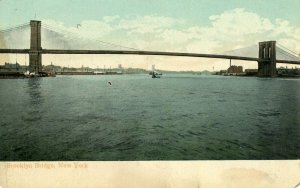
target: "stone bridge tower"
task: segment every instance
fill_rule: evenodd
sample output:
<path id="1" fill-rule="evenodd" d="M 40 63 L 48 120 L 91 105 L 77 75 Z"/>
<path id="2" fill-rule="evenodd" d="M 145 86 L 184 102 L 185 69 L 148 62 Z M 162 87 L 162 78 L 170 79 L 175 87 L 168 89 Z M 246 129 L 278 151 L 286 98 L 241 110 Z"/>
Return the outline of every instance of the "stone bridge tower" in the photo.
<path id="1" fill-rule="evenodd" d="M 276 65 L 276 41 L 268 41 L 264 42 L 259 42 L 259 51 L 258 70 L 258 76 L 265 77 L 273 77 L 277 76 Z"/>
<path id="2" fill-rule="evenodd" d="M 31 20 L 30 23 L 31 30 L 30 43 L 29 62 L 29 71 L 38 74 L 42 69 L 42 61 L 41 48 L 42 50 L 41 43 L 41 21 Z"/>

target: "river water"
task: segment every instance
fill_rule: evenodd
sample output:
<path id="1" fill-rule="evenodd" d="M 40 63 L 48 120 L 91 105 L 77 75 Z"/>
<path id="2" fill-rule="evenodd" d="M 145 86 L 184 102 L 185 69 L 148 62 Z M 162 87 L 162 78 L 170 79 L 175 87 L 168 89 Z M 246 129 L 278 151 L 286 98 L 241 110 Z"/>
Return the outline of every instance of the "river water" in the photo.
<path id="1" fill-rule="evenodd" d="M 233 77 L 173 74 L 175 75 L 165 75 L 159 79 L 153 79 L 148 75 L 75 76 L 58 76 L 54 78 L 20 79 L 0 79 L 0 160 L 5 161 L 68 160 L 172 160 L 255 159 L 300 159 L 300 79 L 294 79 L 243 77 Z"/>

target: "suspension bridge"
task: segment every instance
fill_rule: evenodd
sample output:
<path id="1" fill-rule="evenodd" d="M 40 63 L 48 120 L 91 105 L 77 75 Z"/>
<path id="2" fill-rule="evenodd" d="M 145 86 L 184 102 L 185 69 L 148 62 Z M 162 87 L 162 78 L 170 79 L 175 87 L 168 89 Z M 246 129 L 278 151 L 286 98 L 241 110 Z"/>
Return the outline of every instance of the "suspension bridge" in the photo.
<path id="1" fill-rule="evenodd" d="M 276 41 L 268 41 L 260 42 L 257 44 L 243 48 L 237 49 L 219 54 L 190 53 L 174 52 L 150 51 L 145 51 L 120 45 L 97 40 L 86 41 L 86 45 L 94 47 L 92 43 L 97 42 L 103 44 L 101 46 L 113 48 L 109 50 L 105 49 L 72 49 L 77 46 L 76 42 L 71 45 L 62 41 L 62 36 L 74 37 L 74 34 L 67 31 L 62 31 L 54 28 L 48 25 L 42 25 L 41 21 L 31 20 L 29 24 L 24 24 L 6 29 L 0 31 L 0 53 L 5 54 L 29 54 L 29 71 L 38 74 L 42 71 L 42 54 L 108 54 L 131 55 L 144 55 L 167 56 L 199 57 L 204 58 L 214 58 L 236 60 L 253 61 L 258 63 L 258 76 L 267 77 L 275 77 L 277 74 L 276 67 L 276 63 L 280 63 L 300 65 L 300 59 L 297 53 L 290 50 L 282 45 L 276 43 Z M 1 44 L 1 40 L 3 40 L 7 33 L 24 29 L 29 27 L 30 33 L 30 49 L 18 48 L 2 48 Z M 58 43 L 62 43 L 61 45 L 69 49 L 50 48 L 52 49 L 42 48 L 42 29 L 49 36 L 53 38 Z M 77 36 L 76 41 L 86 40 Z M 8 40 L 13 40 L 13 38 L 9 38 Z"/>

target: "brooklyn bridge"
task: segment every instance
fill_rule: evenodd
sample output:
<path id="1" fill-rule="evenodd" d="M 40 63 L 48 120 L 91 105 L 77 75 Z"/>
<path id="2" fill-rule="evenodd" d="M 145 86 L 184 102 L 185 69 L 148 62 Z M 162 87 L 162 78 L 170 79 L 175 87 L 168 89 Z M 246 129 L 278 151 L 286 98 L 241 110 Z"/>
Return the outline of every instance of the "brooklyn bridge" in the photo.
<path id="1" fill-rule="evenodd" d="M 0 35 L 29 27 L 30 29 L 30 49 L 4 48 L 0 48 L 0 53 L 5 54 L 29 54 L 29 71 L 38 74 L 42 69 L 42 55 L 45 54 L 107 54 L 130 55 L 140 55 L 163 56 L 178 56 L 189 57 L 210 58 L 214 58 L 236 60 L 240 60 L 256 62 L 258 63 L 258 76 L 265 77 L 274 77 L 277 75 L 276 66 L 277 63 L 291 64 L 300 65 L 300 58 L 291 50 L 281 45 L 280 46 L 274 41 L 264 41 L 244 48 L 231 50 L 231 53 L 217 54 L 191 53 L 174 52 L 156 51 L 146 51 L 100 41 L 107 46 L 116 46 L 121 48 L 119 49 L 103 49 L 99 50 L 73 49 L 50 49 L 42 48 L 42 42 L 41 29 L 43 28 L 49 32 L 59 33 L 61 31 L 55 31 L 55 28 L 45 25 L 43 27 L 41 21 L 31 20 L 29 24 L 25 24 L 2 30 L 0 30 Z M 257 48 L 258 53 L 256 57 L 250 57 L 246 53 L 251 48 Z"/>

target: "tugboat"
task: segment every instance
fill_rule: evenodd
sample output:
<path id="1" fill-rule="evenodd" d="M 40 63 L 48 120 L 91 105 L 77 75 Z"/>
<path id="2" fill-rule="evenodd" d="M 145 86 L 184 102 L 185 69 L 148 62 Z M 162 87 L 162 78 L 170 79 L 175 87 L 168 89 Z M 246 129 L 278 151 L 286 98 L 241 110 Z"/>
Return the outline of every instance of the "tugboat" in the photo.
<path id="1" fill-rule="evenodd" d="M 161 75 L 163 74 L 153 71 L 152 70 L 151 76 L 152 74 L 152 78 L 160 78 L 160 74 Z"/>

